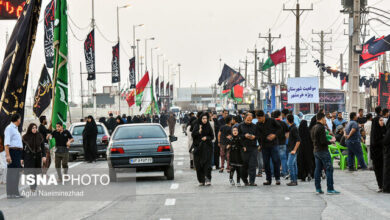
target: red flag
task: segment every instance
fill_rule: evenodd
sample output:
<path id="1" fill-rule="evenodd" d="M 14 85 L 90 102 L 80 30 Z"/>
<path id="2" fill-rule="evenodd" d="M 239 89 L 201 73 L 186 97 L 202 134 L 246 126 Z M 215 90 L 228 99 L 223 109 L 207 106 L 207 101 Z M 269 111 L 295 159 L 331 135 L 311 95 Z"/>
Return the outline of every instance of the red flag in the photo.
<path id="1" fill-rule="evenodd" d="M 142 79 L 137 83 L 136 88 L 136 93 L 137 95 L 143 92 L 146 86 L 149 81 L 149 76 L 148 72 L 146 72 Z"/>
<path id="2" fill-rule="evenodd" d="M 135 98 L 134 91 L 136 90 L 132 90 L 128 96 L 127 96 L 126 100 L 129 106 L 130 107 L 135 104 Z"/>
<path id="3" fill-rule="evenodd" d="M 284 46 L 283 48 L 272 54 L 270 56 L 271 59 L 274 64 L 274 65 L 278 65 L 277 64 L 286 62 L 286 49 Z"/>
<path id="4" fill-rule="evenodd" d="M 234 97 L 237 98 L 243 98 L 243 93 L 244 87 L 240 86 L 241 85 L 236 85 L 233 90 L 234 92 Z"/>

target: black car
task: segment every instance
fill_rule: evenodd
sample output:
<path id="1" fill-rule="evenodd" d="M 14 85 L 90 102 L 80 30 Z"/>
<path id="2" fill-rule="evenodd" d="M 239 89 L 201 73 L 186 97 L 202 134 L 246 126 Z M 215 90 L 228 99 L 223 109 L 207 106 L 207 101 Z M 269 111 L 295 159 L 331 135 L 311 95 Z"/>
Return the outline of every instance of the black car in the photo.
<path id="1" fill-rule="evenodd" d="M 135 168 L 137 172 L 159 171 L 163 171 L 168 180 L 174 180 L 174 167 L 173 163 L 174 159 L 174 151 L 171 144 L 171 141 L 175 141 L 169 139 L 166 133 L 160 124 L 152 123 L 145 124 L 131 124 L 121 125 L 116 128 L 111 137 L 109 145 L 107 149 L 107 159 L 109 168 L 109 172 L 111 181 L 117 181 L 117 173 L 127 169 L 120 169 L 123 168 Z"/>

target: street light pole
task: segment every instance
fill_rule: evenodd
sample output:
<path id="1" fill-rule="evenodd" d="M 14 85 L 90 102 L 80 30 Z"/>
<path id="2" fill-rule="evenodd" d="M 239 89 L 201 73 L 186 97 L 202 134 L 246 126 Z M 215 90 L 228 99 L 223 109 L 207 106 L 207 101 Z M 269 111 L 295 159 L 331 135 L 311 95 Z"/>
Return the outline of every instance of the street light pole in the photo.
<path id="1" fill-rule="evenodd" d="M 145 72 L 148 71 L 147 62 L 147 41 L 149 40 L 153 40 L 156 38 L 152 37 L 150 38 L 146 38 L 145 41 Z"/>
<path id="2" fill-rule="evenodd" d="M 178 67 L 179 81 L 179 88 L 181 88 L 181 74 L 180 69 L 181 65 L 179 62 Z"/>
<path id="3" fill-rule="evenodd" d="M 138 80 L 140 80 L 140 64 L 139 49 L 139 45 L 140 39 L 136 39 L 137 43 L 137 60 L 136 58 L 137 62 L 137 68 L 138 76 Z"/>
<path id="4" fill-rule="evenodd" d="M 119 23 L 119 9 L 121 9 L 129 7 L 131 5 L 126 5 L 121 7 L 117 6 L 117 38 L 119 54 L 118 55 L 118 67 L 120 71 L 120 48 L 119 50 L 120 44 L 120 37 L 119 26 L 120 28 Z M 119 109 L 119 113 L 120 115 L 121 107 L 120 103 L 120 99 L 121 93 L 120 95 L 121 89 L 121 83 L 119 79 L 118 84 L 118 88 L 119 92 L 118 99 L 119 108 L 118 111 Z"/>
<path id="5" fill-rule="evenodd" d="M 119 54 L 118 55 L 118 66 L 120 70 L 120 50 L 119 48 L 120 44 L 119 27 L 119 6 L 117 6 L 117 38 Z M 121 112 L 121 106 L 120 102 L 121 90 L 120 79 L 118 82 L 118 92 L 119 90 L 118 97 L 118 103 L 119 109 L 118 107 L 119 112 L 119 116 Z"/>

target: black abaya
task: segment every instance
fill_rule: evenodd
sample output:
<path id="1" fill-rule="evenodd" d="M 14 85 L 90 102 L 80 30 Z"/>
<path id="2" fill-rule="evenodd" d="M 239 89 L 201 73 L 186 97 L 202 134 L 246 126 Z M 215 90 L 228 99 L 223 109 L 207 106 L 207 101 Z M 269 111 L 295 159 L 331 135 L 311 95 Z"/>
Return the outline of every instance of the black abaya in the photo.
<path id="1" fill-rule="evenodd" d="M 197 123 L 194 128 L 192 134 L 194 147 L 196 145 L 196 149 L 194 153 L 194 163 L 196 168 L 197 176 L 199 183 L 204 183 L 207 181 L 211 181 L 211 164 L 212 148 L 213 146 L 212 141 L 214 137 L 213 131 L 210 124 L 207 119 L 206 125 L 201 122 Z M 202 127 L 201 133 L 199 133 L 200 127 L 200 123 Z M 203 137 L 207 137 L 205 141 L 202 140 Z M 202 117 L 200 117 L 200 121 Z"/>
<path id="2" fill-rule="evenodd" d="M 85 128 L 83 132 L 83 139 L 84 155 L 85 161 L 91 162 L 96 160 L 97 154 L 97 148 L 96 144 L 98 129 L 97 131 L 97 126 L 93 118 L 91 122 L 87 122 Z"/>
<path id="3" fill-rule="evenodd" d="M 309 129 L 307 125 L 307 121 L 306 120 L 302 120 L 299 127 L 299 135 L 301 139 L 301 143 L 298 149 L 297 155 L 298 177 L 299 179 L 304 180 L 310 175 L 312 177 L 314 176 L 314 172 L 315 164 L 313 150 L 313 144 L 310 135 Z"/>

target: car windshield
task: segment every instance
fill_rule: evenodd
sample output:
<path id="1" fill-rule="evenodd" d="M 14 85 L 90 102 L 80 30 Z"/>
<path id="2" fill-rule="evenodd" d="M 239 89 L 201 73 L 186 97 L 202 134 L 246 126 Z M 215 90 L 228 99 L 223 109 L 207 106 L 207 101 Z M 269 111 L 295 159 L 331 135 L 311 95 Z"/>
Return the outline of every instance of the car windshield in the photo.
<path id="1" fill-rule="evenodd" d="M 73 128 L 72 135 L 82 135 L 85 125 L 80 125 L 82 126 L 76 126 Z M 105 134 L 103 126 L 99 125 L 98 126 L 97 124 L 98 134 Z"/>
<path id="2" fill-rule="evenodd" d="M 134 139 L 153 138 L 163 138 L 167 137 L 163 129 L 159 126 L 125 126 L 123 127 L 118 127 L 116 131 L 113 138 L 114 140 L 127 139 Z"/>

